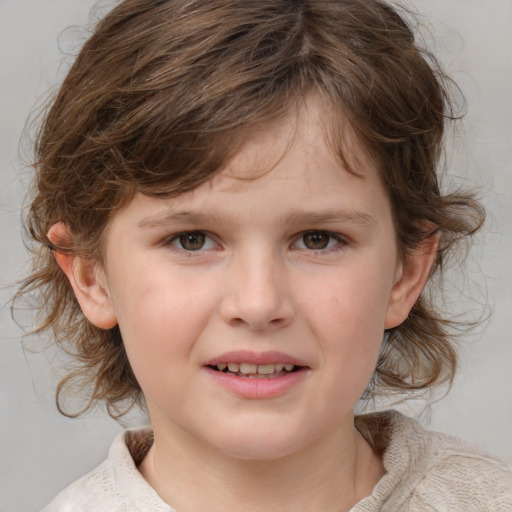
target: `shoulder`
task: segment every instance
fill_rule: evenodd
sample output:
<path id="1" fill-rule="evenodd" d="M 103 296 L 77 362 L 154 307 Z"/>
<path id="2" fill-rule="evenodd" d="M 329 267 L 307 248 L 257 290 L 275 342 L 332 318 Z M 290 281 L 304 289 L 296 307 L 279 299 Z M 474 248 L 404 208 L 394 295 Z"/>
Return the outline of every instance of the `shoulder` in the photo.
<path id="1" fill-rule="evenodd" d="M 57 496 L 42 512 L 126 512 L 131 511 L 172 512 L 171 508 L 160 500 L 157 494 L 144 479 L 137 469 L 137 465 L 142 459 L 152 443 L 152 432 L 148 429 L 135 429 L 125 431 L 116 437 L 110 449 L 108 458 L 95 469 L 70 485 Z"/>
<path id="2" fill-rule="evenodd" d="M 475 511 L 512 512 L 512 470 L 502 461 L 484 452 L 476 446 L 449 435 L 422 430 L 426 446 L 421 451 L 429 462 L 422 470 L 421 478 L 414 491 L 414 499 L 420 503 L 428 504 L 434 511 L 454 510 Z"/>
<path id="3" fill-rule="evenodd" d="M 119 512 L 126 510 L 116 497 L 117 494 L 113 477 L 110 460 L 106 460 L 92 471 L 70 485 L 59 494 L 42 512 L 78 512 L 93 511 L 98 512 L 102 511 Z"/>
<path id="4" fill-rule="evenodd" d="M 467 451 L 456 453 L 448 451 L 434 464 L 414 490 L 412 499 L 418 503 L 428 505 L 435 511 L 462 510 L 467 511 L 512 512 L 512 471 L 495 459 Z"/>
<path id="5" fill-rule="evenodd" d="M 471 444 L 449 435 L 425 430 L 419 423 L 392 410 L 375 415 L 369 415 L 369 432 L 385 440 L 382 447 L 383 460 L 387 473 L 375 489 L 385 504 L 381 510 L 396 510 L 442 512 L 446 511 L 485 512 L 512 512 L 512 470 L 503 462 Z M 388 432 L 384 436 L 382 430 Z M 382 432 L 375 432 L 380 428 Z"/>

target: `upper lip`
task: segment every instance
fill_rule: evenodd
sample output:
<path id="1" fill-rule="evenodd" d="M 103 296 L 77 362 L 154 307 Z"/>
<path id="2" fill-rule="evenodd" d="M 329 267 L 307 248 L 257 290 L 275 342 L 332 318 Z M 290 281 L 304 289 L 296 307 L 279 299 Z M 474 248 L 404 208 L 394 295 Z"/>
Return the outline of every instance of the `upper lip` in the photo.
<path id="1" fill-rule="evenodd" d="M 283 363 L 284 364 L 293 364 L 296 366 L 308 366 L 305 362 L 293 356 L 281 352 L 275 351 L 257 352 L 245 350 L 227 352 L 206 361 L 205 366 L 215 366 L 221 363 L 250 363 L 258 365 L 273 364 Z"/>

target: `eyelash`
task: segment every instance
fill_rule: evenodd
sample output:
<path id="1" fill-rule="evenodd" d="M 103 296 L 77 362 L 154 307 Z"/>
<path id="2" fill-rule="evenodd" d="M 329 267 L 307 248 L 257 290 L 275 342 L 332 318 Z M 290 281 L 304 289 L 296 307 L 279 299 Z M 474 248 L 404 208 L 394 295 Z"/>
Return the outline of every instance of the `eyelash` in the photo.
<path id="1" fill-rule="evenodd" d="M 332 252 L 336 252 L 342 250 L 347 246 L 348 242 L 346 238 L 338 234 L 320 230 L 308 230 L 310 231 L 303 232 L 298 238 L 292 245 L 296 245 L 300 242 L 304 242 L 305 237 L 312 235 L 319 236 L 323 236 L 328 237 L 327 243 L 327 247 L 314 249 L 306 247 L 300 249 L 313 253 L 327 254 Z M 336 241 L 335 245 L 329 247 L 332 241 Z"/>
<path id="2" fill-rule="evenodd" d="M 197 230 L 195 231 L 186 231 L 173 234 L 171 237 L 166 239 L 164 245 L 169 246 L 175 250 L 184 253 L 188 256 L 192 256 L 196 253 L 200 253 L 213 248 L 220 248 L 219 244 L 215 241 L 211 235 L 204 231 Z M 307 251 L 312 254 L 326 254 L 339 251 L 345 249 L 349 242 L 344 236 L 326 231 L 320 230 L 308 230 L 300 234 L 291 245 L 292 248 L 302 242 L 305 247 L 304 240 L 307 236 L 328 236 L 327 247 L 314 249 L 306 247 L 299 248 L 299 250 Z M 196 250 L 188 249 L 181 244 L 181 247 L 174 243 L 187 236 L 204 236 L 205 244 L 208 239 L 213 247 L 208 247 L 205 249 L 204 244 Z M 328 247 L 335 240 L 335 245 Z"/>
<path id="3" fill-rule="evenodd" d="M 217 249 L 219 246 L 213 239 L 210 235 L 203 231 L 186 231 L 184 232 L 180 232 L 173 235 L 167 239 L 164 245 L 173 247 L 175 250 L 186 253 L 191 256 L 194 253 L 198 253 L 204 251 L 204 244 L 196 250 L 187 249 L 183 246 L 179 247 L 174 242 L 178 241 L 184 237 L 199 236 L 204 236 L 205 240 L 209 240 Z"/>

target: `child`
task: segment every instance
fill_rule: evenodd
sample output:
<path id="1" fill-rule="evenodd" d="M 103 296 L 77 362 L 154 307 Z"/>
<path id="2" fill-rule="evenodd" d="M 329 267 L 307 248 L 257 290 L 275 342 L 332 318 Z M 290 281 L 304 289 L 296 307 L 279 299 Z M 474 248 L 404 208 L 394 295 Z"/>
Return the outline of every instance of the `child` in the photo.
<path id="1" fill-rule="evenodd" d="M 391 411 L 354 417 L 354 407 L 362 396 L 430 389 L 452 380 L 456 363 L 448 320 L 442 317 L 424 288 L 459 242 L 474 233 L 484 220 L 481 205 L 464 193 L 440 194 L 436 176 L 445 119 L 452 117 L 443 78 L 432 57 L 417 48 L 410 28 L 394 9 L 381 0 L 210 0 L 125 0 L 101 21 L 76 60 L 45 119 L 37 145 L 36 184 L 28 222 L 31 235 L 40 244 L 35 271 L 22 290 L 41 294 L 42 329 L 52 329 L 56 342 L 75 354 L 80 367 L 59 384 L 58 393 L 76 382 L 91 392 L 88 407 L 103 401 L 115 417 L 133 403 L 147 408 L 152 428 L 127 431 L 114 442 L 107 461 L 59 495 L 44 511 L 215 511 L 219 510 L 424 511 L 512 510 L 512 475 L 503 463 L 449 436 L 426 432 L 412 420 Z"/>

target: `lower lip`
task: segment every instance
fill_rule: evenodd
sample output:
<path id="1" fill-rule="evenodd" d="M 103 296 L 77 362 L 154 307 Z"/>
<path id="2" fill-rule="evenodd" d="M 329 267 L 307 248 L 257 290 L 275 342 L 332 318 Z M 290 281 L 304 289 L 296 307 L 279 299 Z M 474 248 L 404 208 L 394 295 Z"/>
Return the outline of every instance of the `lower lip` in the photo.
<path id="1" fill-rule="evenodd" d="M 299 384 L 305 377 L 307 372 L 307 368 L 303 368 L 285 375 L 279 377 L 269 378 L 248 378 L 221 372 L 205 366 L 205 369 L 214 381 L 223 388 L 235 394 L 245 398 L 260 399 L 276 397 L 284 394 Z"/>

